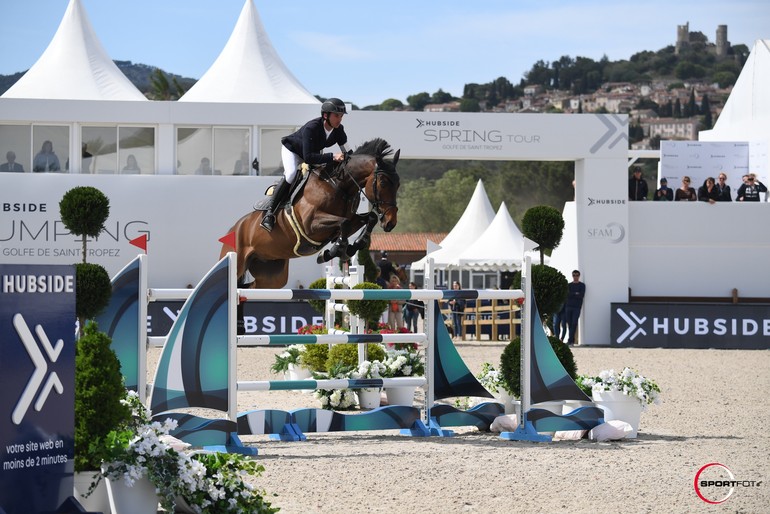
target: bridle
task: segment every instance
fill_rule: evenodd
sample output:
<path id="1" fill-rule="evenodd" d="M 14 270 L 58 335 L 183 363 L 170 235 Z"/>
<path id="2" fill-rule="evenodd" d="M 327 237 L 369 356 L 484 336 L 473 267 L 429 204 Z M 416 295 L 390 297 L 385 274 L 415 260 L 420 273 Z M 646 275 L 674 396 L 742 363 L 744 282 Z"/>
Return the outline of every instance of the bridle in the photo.
<path id="1" fill-rule="evenodd" d="M 377 166 L 374 172 L 371 176 L 373 177 L 372 188 L 372 196 L 375 198 L 371 198 L 366 194 L 365 187 L 365 180 L 363 186 L 359 183 L 348 169 L 344 165 L 340 167 L 343 180 L 347 179 L 351 180 L 358 190 L 359 195 L 363 195 L 370 203 L 374 211 L 377 215 L 379 221 L 381 222 L 388 210 L 397 207 L 397 201 L 387 202 L 380 199 L 380 190 L 378 187 L 378 178 L 382 178 L 388 180 L 391 184 L 395 186 L 394 182 L 398 181 L 398 176 L 394 173 L 383 169 Z M 395 174 L 395 181 L 393 176 Z"/>

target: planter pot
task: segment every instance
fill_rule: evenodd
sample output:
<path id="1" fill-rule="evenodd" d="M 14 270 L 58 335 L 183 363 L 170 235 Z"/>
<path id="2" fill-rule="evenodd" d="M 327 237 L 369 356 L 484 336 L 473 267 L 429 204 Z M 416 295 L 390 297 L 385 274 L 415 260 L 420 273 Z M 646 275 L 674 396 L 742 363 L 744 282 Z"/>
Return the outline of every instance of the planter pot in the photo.
<path id="1" fill-rule="evenodd" d="M 288 376 L 288 380 L 303 380 L 311 378 L 311 373 L 308 369 L 292 364 L 288 364 L 288 370 L 287 374 Z"/>
<path id="2" fill-rule="evenodd" d="M 111 513 L 106 481 L 106 479 L 102 479 L 92 494 L 87 497 L 84 496 L 88 491 L 93 480 L 95 471 L 90 471 L 86 472 L 74 472 L 74 498 L 89 512 L 100 512 L 107 514 Z"/>
<path id="3" fill-rule="evenodd" d="M 195 510 L 189 505 L 183 497 L 177 496 L 175 500 L 175 507 L 174 512 L 178 514 L 195 514 Z"/>
<path id="4" fill-rule="evenodd" d="M 107 488 L 112 514 L 155 514 L 158 510 L 159 506 L 159 502 L 155 487 L 146 476 L 136 480 L 132 487 L 128 487 L 123 479 L 113 480 L 107 480 Z"/>
<path id="5" fill-rule="evenodd" d="M 604 411 L 605 417 L 605 421 L 614 420 L 621 420 L 631 425 L 632 431 L 626 438 L 636 438 L 637 436 L 643 406 L 637 398 L 626 395 L 619 391 L 603 391 L 592 393 L 592 397 L 596 405 Z"/>
<path id="6" fill-rule="evenodd" d="M 571 413 L 577 409 L 583 407 L 593 406 L 593 402 L 578 400 L 563 400 L 563 406 L 562 415 L 567 415 Z"/>
<path id="7" fill-rule="evenodd" d="M 398 405 L 413 406 L 414 398 L 416 387 L 412 386 L 404 386 L 402 387 L 389 387 L 385 388 L 386 398 L 387 396 L 388 405 Z"/>
<path id="8" fill-rule="evenodd" d="M 360 408 L 369 410 L 378 408 L 380 405 L 381 392 L 379 388 L 366 388 L 364 389 L 360 389 L 356 392 Z"/>
<path id="9" fill-rule="evenodd" d="M 515 407 L 516 397 L 508 392 L 505 388 L 498 388 L 496 397 L 499 398 L 500 402 L 504 407 L 505 411 L 505 414 L 512 414 L 516 413 Z M 519 403 L 519 416 L 520 414 L 520 401 Z"/>

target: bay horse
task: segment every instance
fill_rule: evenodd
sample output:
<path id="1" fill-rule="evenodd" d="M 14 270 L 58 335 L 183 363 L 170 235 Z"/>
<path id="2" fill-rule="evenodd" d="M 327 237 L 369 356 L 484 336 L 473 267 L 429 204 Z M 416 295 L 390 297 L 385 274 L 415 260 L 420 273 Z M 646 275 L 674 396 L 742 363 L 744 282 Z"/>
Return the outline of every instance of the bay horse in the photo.
<path id="1" fill-rule="evenodd" d="M 391 162 L 384 159 L 393 152 L 386 140 L 377 138 L 365 143 L 347 156 L 343 162 L 309 169 L 306 184 L 296 193 L 292 192 L 288 204 L 277 213 L 275 226 L 270 233 L 259 226 L 265 210 L 256 210 L 240 218 L 229 231 L 235 232 L 238 285 L 253 288 L 281 288 L 287 283 L 289 259 L 312 255 L 334 240 L 333 246 L 319 254 L 318 263 L 340 257 L 346 260 L 369 243 L 369 236 L 378 220 L 384 231 L 389 232 L 396 226 L 398 209 L 396 199 L 400 181 L 396 168 L 400 152 L 396 151 Z M 363 193 L 372 208 L 368 213 L 356 214 Z M 350 245 L 347 238 L 363 227 L 364 231 Z M 246 285 L 243 280 L 246 270 L 255 279 Z M 223 245 L 220 258 L 233 249 L 229 245 Z"/>

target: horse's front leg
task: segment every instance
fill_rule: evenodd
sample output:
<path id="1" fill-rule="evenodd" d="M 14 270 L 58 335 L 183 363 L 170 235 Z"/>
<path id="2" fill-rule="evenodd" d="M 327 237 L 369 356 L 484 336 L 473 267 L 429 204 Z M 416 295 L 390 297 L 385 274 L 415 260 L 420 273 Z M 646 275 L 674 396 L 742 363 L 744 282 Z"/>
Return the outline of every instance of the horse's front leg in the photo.
<path id="1" fill-rule="evenodd" d="M 365 228 L 352 244 L 347 247 L 347 256 L 351 257 L 363 248 L 368 247 L 371 234 L 378 220 L 377 214 L 372 211 L 368 214 Z"/>
<path id="2" fill-rule="evenodd" d="M 351 222 L 348 220 L 344 220 L 340 226 L 340 231 L 338 237 L 329 249 L 327 249 L 317 257 L 317 262 L 320 263 L 327 262 L 336 257 L 340 257 L 344 260 L 348 260 L 347 248 L 348 246 L 348 238 L 351 233 Z"/>

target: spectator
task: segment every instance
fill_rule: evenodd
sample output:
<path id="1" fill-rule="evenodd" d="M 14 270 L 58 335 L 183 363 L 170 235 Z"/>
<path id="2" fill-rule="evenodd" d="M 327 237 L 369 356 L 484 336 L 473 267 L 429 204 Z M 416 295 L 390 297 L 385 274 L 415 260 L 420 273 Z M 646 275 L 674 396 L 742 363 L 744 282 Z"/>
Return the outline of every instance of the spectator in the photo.
<path id="1" fill-rule="evenodd" d="M 385 281 L 389 281 L 391 276 L 395 273 L 395 267 L 393 263 L 389 260 L 387 251 L 382 250 L 381 254 L 381 258 L 378 266 L 381 272 L 382 276 Z"/>
<path id="2" fill-rule="evenodd" d="M 417 333 L 418 322 L 418 318 L 422 317 L 424 320 L 424 301 L 411 299 L 406 302 L 404 313 L 404 319 L 407 330 L 408 329 L 412 332 Z M 409 290 L 414 290 L 418 288 L 414 282 L 409 282 Z"/>
<path id="3" fill-rule="evenodd" d="M 664 177 L 660 179 L 660 188 L 656 190 L 655 194 L 653 198 L 654 201 L 673 201 L 673 190 L 667 186 L 667 179 Z"/>
<path id="4" fill-rule="evenodd" d="M 712 177 L 708 177 L 698 191 L 698 200 L 700 201 L 707 202 L 711 204 L 715 204 L 718 200 L 719 193 L 715 183 L 715 179 Z"/>
<path id="5" fill-rule="evenodd" d="M 140 174 L 141 170 L 139 166 L 136 158 L 133 153 L 127 156 L 126 166 L 123 166 L 122 173 L 129 174 Z"/>
<path id="6" fill-rule="evenodd" d="M 697 201 L 697 196 L 694 188 L 690 187 L 690 183 L 691 181 L 689 176 L 684 176 L 682 179 L 682 183 L 681 187 L 676 190 L 675 195 L 675 201 Z"/>
<path id="7" fill-rule="evenodd" d="M 634 166 L 632 176 L 629 180 L 629 200 L 634 201 L 642 201 L 647 200 L 648 190 L 648 186 L 646 180 L 642 178 L 642 171 L 640 167 Z"/>
<path id="8" fill-rule="evenodd" d="M 464 318 L 464 312 L 466 304 L 466 300 L 461 298 L 456 298 L 449 300 L 448 304 L 450 308 L 452 316 L 453 335 L 459 338 L 462 334 L 462 322 Z M 460 290 L 461 286 L 458 281 L 454 281 L 452 285 L 452 290 Z"/>
<path id="9" fill-rule="evenodd" d="M 33 161 L 33 172 L 40 172 L 61 171 L 60 161 L 58 157 L 54 152 L 52 143 L 49 139 L 43 142 L 40 152 L 35 157 Z"/>
<path id="10" fill-rule="evenodd" d="M 750 173 L 747 177 L 745 183 L 740 186 L 736 194 L 736 201 L 756 202 L 760 202 L 760 193 L 768 191 L 767 187 L 757 179 L 755 173 Z"/>
<path id="11" fill-rule="evenodd" d="M 567 334 L 566 302 L 562 306 L 559 312 L 558 312 L 553 315 L 552 332 L 554 336 L 559 338 L 559 340 L 563 342 L 564 338 Z"/>
<path id="12" fill-rule="evenodd" d="M 16 158 L 16 154 L 12 151 L 8 151 L 6 155 L 7 162 L 1 165 L 0 166 L 0 172 L 24 172 L 23 166 L 20 164 L 15 162 Z"/>
<path id="13" fill-rule="evenodd" d="M 720 202 L 732 202 L 730 186 L 726 184 L 726 176 L 723 172 L 718 175 L 718 181 L 716 186 L 718 193 L 716 200 Z"/>
<path id="14" fill-rule="evenodd" d="M 568 294 L 565 306 L 565 312 L 569 332 L 568 345 L 574 345 L 578 326 L 579 319 L 585 294 L 586 288 L 585 284 L 580 281 L 580 272 L 577 270 L 573 270 L 572 275 L 573 281 L 568 284 Z"/>
<path id="15" fill-rule="evenodd" d="M 404 323 L 402 311 L 404 304 L 404 300 L 390 300 L 390 307 L 388 311 L 388 325 L 392 330 L 397 331 L 404 327 Z M 394 274 L 390 276 L 389 285 L 389 289 L 402 289 L 398 276 Z"/>

